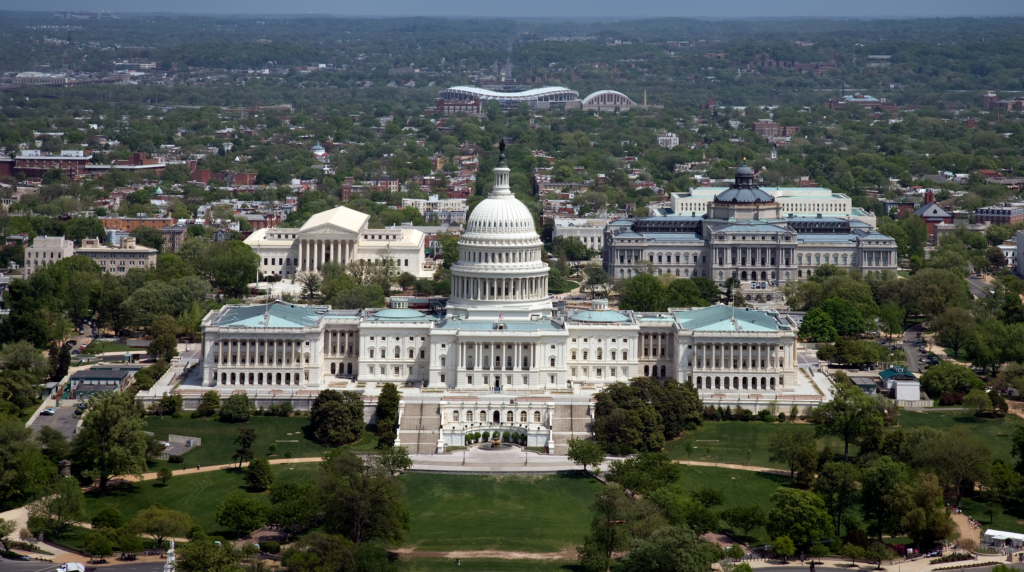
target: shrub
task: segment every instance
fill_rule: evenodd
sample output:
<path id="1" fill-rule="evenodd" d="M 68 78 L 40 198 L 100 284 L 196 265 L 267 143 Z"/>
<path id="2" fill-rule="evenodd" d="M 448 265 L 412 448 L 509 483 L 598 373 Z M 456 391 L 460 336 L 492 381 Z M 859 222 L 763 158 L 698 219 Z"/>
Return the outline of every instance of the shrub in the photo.
<path id="1" fill-rule="evenodd" d="M 940 406 L 963 405 L 964 394 L 957 392 L 948 392 L 941 395 L 939 402 Z"/>
<path id="2" fill-rule="evenodd" d="M 752 411 L 743 408 L 739 408 L 738 416 L 741 421 L 748 421 L 752 420 L 754 416 Z"/>
<path id="3" fill-rule="evenodd" d="M 510 432 L 508 431 L 504 431 L 502 435 L 502 441 L 507 442 L 511 441 L 510 440 Z"/>
<path id="4" fill-rule="evenodd" d="M 484 441 L 488 441 L 490 437 L 490 432 L 488 431 L 484 431 L 482 434 L 482 440 Z"/>
<path id="5" fill-rule="evenodd" d="M 689 422 L 688 422 L 684 425 L 684 429 L 687 431 L 693 431 L 697 430 L 698 427 L 696 423 L 692 421 Z"/>
<path id="6" fill-rule="evenodd" d="M 272 554 L 276 554 L 280 552 L 280 543 L 276 541 L 261 541 L 260 546 L 261 551 L 267 553 Z"/>
<path id="7" fill-rule="evenodd" d="M 169 455 L 168 460 L 169 463 L 173 463 L 180 464 L 184 463 L 184 460 L 182 455 Z"/>
<path id="8" fill-rule="evenodd" d="M 786 415 L 783 411 L 778 414 L 778 418 L 779 422 L 785 422 L 786 420 Z"/>

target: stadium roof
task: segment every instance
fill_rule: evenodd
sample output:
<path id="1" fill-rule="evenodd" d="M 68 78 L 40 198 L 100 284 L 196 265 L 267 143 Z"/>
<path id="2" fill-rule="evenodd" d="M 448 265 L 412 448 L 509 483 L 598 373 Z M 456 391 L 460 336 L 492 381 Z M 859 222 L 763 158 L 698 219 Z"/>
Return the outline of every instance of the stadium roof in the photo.
<path id="1" fill-rule="evenodd" d="M 517 92 L 503 92 L 470 86 L 455 86 L 440 91 L 439 96 L 446 99 L 460 99 L 467 95 L 485 100 L 514 101 L 575 101 L 578 97 L 578 92 L 564 87 L 543 87 Z M 452 95 L 463 96 L 463 97 L 451 97 Z"/>

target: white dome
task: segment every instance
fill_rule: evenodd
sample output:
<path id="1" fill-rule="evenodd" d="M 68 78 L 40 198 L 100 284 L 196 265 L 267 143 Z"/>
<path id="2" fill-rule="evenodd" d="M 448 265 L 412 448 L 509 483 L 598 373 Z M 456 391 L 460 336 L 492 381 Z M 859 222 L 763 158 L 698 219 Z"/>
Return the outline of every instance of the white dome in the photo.
<path id="1" fill-rule="evenodd" d="M 479 203 L 470 216 L 459 242 L 459 259 L 451 267 L 451 293 L 448 303 L 448 314 L 462 319 L 493 322 L 499 320 L 529 320 L 551 315 L 551 305 L 547 291 L 548 265 L 542 261 L 542 243 L 536 230 L 533 215 L 523 203 L 514 197 L 509 188 L 509 171 L 501 154 L 498 167 L 494 168 L 495 184 L 488 198 Z"/>
<path id="2" fill-rule="evenodd" d="M 533 238 L 537 236 L 533 216 L 527 207 L 510 193 L 502 195 L 489 197 L 478 204 L 467 221 L 465 235 L 485 235 L 489 238 Z"/>

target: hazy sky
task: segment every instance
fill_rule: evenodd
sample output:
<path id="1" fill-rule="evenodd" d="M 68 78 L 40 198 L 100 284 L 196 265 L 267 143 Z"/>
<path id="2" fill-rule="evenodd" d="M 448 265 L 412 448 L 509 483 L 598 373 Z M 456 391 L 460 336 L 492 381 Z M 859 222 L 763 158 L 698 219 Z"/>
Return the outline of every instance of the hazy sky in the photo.
<path id="1" fill-rule="evenodd" d="M 721 0 L 717 1 L 671 0 L 554 0 L 470 1 L 383 0 L 367 1 L 337 0 L 179 0 L 158 2 L 151 0 L 37 0 L 30 2 L 0 1 L 0 10 L 84 10 L 126 12 L 171 12 L 205 14 L 302 14 L 307 13 L 364 16 L 490 16 L 532 18 L 547 17 L 588 19 L 595 18 L 700 17 L 723 18 L 774 17 L 858 17 L 862 18 L 1024 15 L 1024 3 L 1019 0 L 799 0 Z"/>

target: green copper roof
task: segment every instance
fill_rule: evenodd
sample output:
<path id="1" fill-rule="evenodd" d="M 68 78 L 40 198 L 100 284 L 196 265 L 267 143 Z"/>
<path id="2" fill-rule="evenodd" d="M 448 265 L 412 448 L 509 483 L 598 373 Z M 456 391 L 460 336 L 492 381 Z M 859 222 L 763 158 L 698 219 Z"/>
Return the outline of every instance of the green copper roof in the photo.
<path id="1" fill-rule="evenodd" d="M 681 328 L 696 331 L 721 332 L 767 332 L 779 330 L 779 326 L 774 317 L 764 312 L 742 308 L 736 308 L 720 305 L 703 308 L 673 312 Z"/>
<path id="2" fill-rule="evenodd" d="M 223 327 L 228 326 L 258 328 L 293 328 L 315 326 L 323 316 L 310 306 L 292 304 L 281 302 L 276 303 L 233 307 L 225 312 L 216 324 Z"/>
<path id="3" fill-rule="evenodd" d="M 607 323 L 611 322 L 620 323 L 630 321 L 629 317 L 615 311 L 579 311 L 570 316 L 571 319 L 583 322 L 588 322 Z"/>

